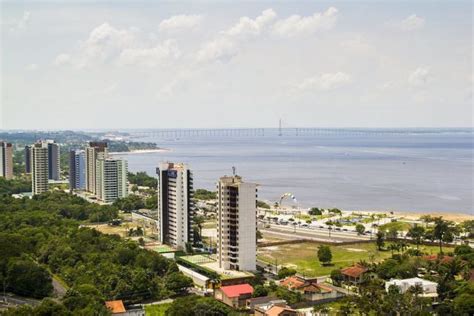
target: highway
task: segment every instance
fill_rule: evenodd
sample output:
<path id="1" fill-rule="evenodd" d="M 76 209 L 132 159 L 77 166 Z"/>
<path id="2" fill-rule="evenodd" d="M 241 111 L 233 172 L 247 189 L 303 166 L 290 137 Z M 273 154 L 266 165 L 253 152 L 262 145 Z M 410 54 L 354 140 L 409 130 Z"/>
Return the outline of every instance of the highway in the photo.
<path id="1" fill-rule="evenodd" d="M 313 241 L 327 242 L 331 242 L 335 243 L 340 242 L 355 241 L 363 241 L 372 239 L 370 235 L 357 235 L 357 233 L 348 231 L 340 231 L 332 230 L 330 234 L 327 229 L 315 228 L 308 228 L 298 227 L 294 228 L 294 226 L 270 224 L 266 223 L 264 228 L 260 228 L 260 231 L 264 234 L 280 238 L 295 240 L 296 239 L 305 239 Z"/>

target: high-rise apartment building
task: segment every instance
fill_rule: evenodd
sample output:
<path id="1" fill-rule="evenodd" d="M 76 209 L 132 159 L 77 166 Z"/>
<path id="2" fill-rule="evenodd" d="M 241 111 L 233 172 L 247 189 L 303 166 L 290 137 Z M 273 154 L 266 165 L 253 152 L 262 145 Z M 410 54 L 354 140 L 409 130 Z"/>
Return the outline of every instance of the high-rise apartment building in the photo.
<path id="1" fill-rule="evenodd" d="M 27 146 L 29 145 L 25 146 L 24 150 L 25 168 L 25 172 L 29 174 L 30 172 L 31 174 L 31 146 Z"/>
<path id="2" fill-rule="evenodd" d="M 107 142 L 90 142 L 88 147 L 86 147 L 85 152 L 85 169 L 86 177 L 85 190 L 95 194 L 97 193 L 96 178 L 96 165 L 97 167 L 96 161 L 99 159 L 103 159 L 107 158 L 108 153 Z"/>
<path id="3" fill-rule="evenodd" d="M 161 163 L 157 169 L 158 181 L 158 217 L 159 241 L 169 245 L 177 249 L 185 249 L 187 243 L 193 243 L 193 233 L 192 226 L 194 214 L 194 205 L 192 200 L 193 184 L 193 178 L 192 173 L 185 164 L 177 163 Z"/>
<path id="4" fill-rule="evenodd" d="M 60 180 L 60 148 L 59 144 L 58 144 L 51 140 L 49 140 L 45 143 L 47 144 L 48 154 L 48 178 L 52 180 Z"/>
<path id="5" fill-rule="evenodd" d="M 48 191 L 48 146 L 44 143 L 38 142 L 31 147 L 31 160 L 32 182 L 32 190 L 33 194 L 40 194 L 44 192 Z"/>
<path id="6" fill-rule="evenodd" d="M 84 190 L 86 182 L 85 161 L 85 154 L 84 150 L 71 150 L 69 153 L 69 184 L 70 190 Z"/>
<path id="7" fill-rule="evenodd" d="M 218 239 L 217 250 L 217 255 L 219 267 L 223 269 L 239 270 L 244 271 L 252 271 L 256 270 L 256 211 L 257 184 L 243 182 L 241 176 L 225 176 L 220 178 L 217 185 L 218 195 L 218 211 L 217 234 Z"/>
<path id="8" fill-rule="evenodd" d="M 13 147 L 11 143 L 0 141 L 0 177 L 3 177 L 7 179 L 12 179 L 13 177 Z"/>
<path id="9" fill-rule="evenodd" d="M 126 197 L 128 194 L 128 170 L 127 161 L 118 159 L 108 158 L 96 160 L 96 171 L 95 169 L 96 177 L 95 181 L 96 183 L 96 195 L 98 199 L 104 202 L 109 203 L 113 203 L 116 199 Z"/>

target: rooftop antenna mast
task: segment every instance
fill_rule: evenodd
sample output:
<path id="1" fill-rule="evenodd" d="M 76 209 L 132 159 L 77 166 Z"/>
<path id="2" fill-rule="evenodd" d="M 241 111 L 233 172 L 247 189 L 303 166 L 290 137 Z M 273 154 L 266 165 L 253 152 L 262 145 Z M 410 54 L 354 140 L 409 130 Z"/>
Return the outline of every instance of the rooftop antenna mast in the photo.
<path id="1" fill-rule="evenodd" d="M 280 117 L 279 122 L 279 132 L 278 136 L 282 136 L 282 121 Z"/>
<path id="2" fill-rule="evenodd" d="M 236 168 L 234 165 L 232 168 L 233 176 L 237 175 L 236 174 Z"/>

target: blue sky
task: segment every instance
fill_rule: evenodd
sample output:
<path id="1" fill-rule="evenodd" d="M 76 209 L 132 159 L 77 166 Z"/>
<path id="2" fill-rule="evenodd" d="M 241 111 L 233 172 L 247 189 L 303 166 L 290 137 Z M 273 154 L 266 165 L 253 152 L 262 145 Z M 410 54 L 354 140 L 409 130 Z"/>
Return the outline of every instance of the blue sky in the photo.
<path id="1" fill-rule="evenodd" d="M 275 127 L 280 116 L 286 126 L 337 127 L 415 127 L 432 126 L 441 127 L 472 126 L 472 48 L 472 4 L 468 1 L 443 2 L 425 1 L 384 2 L 368 1 L 331 2 L 327 1 L 231 2 L 204 1 L 184 2 L 121 1 L 117 2 L 65 1 L 35 2 L 3 1 L 1 15 L 1 87 L 0 128 L 15 129 L 220 127 Z"/>

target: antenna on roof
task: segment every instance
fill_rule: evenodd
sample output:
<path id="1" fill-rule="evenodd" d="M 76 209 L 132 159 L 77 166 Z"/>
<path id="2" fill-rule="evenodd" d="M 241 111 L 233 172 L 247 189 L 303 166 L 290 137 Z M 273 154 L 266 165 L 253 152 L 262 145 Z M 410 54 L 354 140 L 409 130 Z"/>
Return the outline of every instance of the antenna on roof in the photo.
<path id="1" fill-rule="evenodd" d="M 233 176 L 237 175 L 236 174 L 236 168 L 234 165 L 232 168 Z"/>

